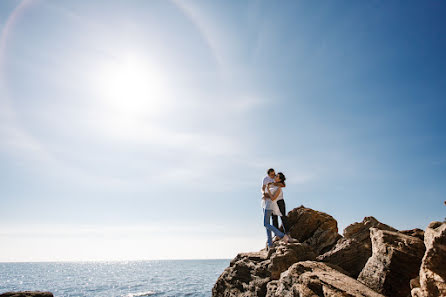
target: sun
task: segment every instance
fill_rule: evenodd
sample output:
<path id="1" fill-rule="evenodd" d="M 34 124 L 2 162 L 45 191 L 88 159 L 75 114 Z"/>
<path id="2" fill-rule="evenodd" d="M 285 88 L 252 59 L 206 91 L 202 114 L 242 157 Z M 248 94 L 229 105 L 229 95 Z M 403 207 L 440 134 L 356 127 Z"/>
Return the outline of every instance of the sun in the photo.
<path id="1" fill-rule="evenodd" d="M 98 78 L 100 95 L 104 104 L 110 108 L 115 112 L 127 116 L 134 117 L 155 115 L 160 113 L 167 100 L 167 90 L 162 72 L 152 63 L 142 57 L 126 56 L 125 57 L 117 58 L 107 62 L 103 67 Z"/>

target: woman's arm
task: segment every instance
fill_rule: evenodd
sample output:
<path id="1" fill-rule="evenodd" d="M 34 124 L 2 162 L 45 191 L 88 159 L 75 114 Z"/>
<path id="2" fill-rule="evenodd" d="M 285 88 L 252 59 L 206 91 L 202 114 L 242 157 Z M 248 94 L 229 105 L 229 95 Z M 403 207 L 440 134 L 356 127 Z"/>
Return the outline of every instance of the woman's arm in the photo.
<path id="1" fill-rule="evenodd" d="M 272 201 L 274 201 L 276 198 L 277 200 L 277 198 L 281 191 L 281 189 L 279 186 L 278 188 L 274 195 L 273 196 L 270 190 L 269 186 L 267 186 L 267 190 Z"/>
<path id="2" fill-rule="evenodd" d="M 266 189 L 268 193 L 268 198 L 271 198 L 272 196 L 269 186 L 270 185 L 269 183 L 266 187 Z"/>
<path id="3" fill-rule="evenodd" d="M 264 184 L 262 187 L 262 192 L 261 190 L 262 194 L 262 198 L 269 198 L 270 196 L 267 192 L 266 194 L 265 188 L 266 190 L 271 183 L 267 183 L 269 184 Z"/>
<path id="4" fill-rule="evenodd" d="M 271 199 L 272 201 L 276 200 L 280 193 L 282 191 L 280 187 L 278 187 L 278 188 L 274 195 Z M 269 191 L 269 188 L 268 189 Z"/>

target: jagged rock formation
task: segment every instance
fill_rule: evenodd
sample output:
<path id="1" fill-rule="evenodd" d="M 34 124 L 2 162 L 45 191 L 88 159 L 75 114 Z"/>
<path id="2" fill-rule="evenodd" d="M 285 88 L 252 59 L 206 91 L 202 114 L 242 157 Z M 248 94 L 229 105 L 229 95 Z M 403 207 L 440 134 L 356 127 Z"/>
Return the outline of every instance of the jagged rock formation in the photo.
<path id="1" fill-rule="evenodd" d="M 281 276 L 279 280 L 270 282 L 267 286 L 267 297 L 282 297 L 305 296 L 330 296 L 334 297 L 353 296 L 376 297 L 382 297 L 384 296 L 372 290 L 358 281 L 328 266 L 325 263 L 310 261 L 296 263 L 285 272 Z"/>
<path id="2" fill-rule="evenodd" d="M 1 294 L 0 293 L 0 297 L 54 297 L 52 293 L 48 292 L 30 291 L 24 291 L 22 292 L 8 292 Z"/>
<path id="3" fill-rule="evenodd" d="M 432 222 L 428 227 L 425 233 L 424 241 L 426 248 L 426 252 L 423 258 L 419 275 L 412 283 L 414 283 L 414 287 L 411 293 L 413 297 L 435 297 L 446 296 L 446 223 L 436 222 Z"/>
<path id="4" fill-rule="evenodd" d="M 385 224 L 383 224 L 373 217 L 365 217 L 363 221 L 349 225 L 343 232 L 344 236 L 336 244 L 331 250 L 321 255 L 317 259 L 318 261 L 327 262 L 341 267 L 348 272 L 349 275 L 355 278 L 357 277 L 364 267 L 367 261 L 372 254 L 372 251 L 370 235 L 370 228 L 377 228 L 383 230 L 388 230 L 397 231 L 397 230 Z"/>
<path id="5" fill-rule="evenodd" d="M 433 297 L 446 296 L 446 223 L 432 223 L 425 233 L 420 229 L 400 231 L 382 223 L 372 217 L 366 217 L 362 222 L 354 223 L 345 229 L 342 236 L 337 233 L 337 221 L 330 215 L 301 206 L 289 212 L 290 234 L 301 243 L 289 243 L 277 242 L 270 251 L 262 250 L 256 253 L 247 253 L 239 254 L 217 280 L 212 292 L 214 297 L 251 296 L 300 296 L 387 296 L 392 297 L 409 296 L 411 292 L 413 297 Z"/>
<path id="6" fill-rule="evenodd" d="M 419 238 L 406 235 L 396 232 L 371 228 L 370 233 L 372 241 L 372 255 L 368 260 L 364 268 L 357 279 L 376 291 L 388 296 L 401 297 L 407 297 L 410 293 L 410 280 L 418 275 L 425 248 L 423 241 Z"/>

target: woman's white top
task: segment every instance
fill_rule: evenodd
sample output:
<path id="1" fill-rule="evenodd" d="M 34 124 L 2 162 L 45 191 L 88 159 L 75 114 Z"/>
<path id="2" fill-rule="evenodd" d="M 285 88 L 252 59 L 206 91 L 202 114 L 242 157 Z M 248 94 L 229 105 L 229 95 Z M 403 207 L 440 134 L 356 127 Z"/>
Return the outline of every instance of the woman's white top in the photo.
<path id="1" fill-rule="evenodd" d="M 274 215 L 281 216 L 283 216 L 282 215 L 279 208 L 277 204 L 277 202 L 279 199 L 283 199 L 283 191 L 281 191 L 280 187 L 278 187 L 272 184 L 270 184 L 269 187 L 270 190 L 272 195 L 276 195 L 275 194 L 279 189 L 280 191 L 280 192 L 277 199 L 273 201 L 269 198 L 266 198 L 262 199 L 261 205 L 263 209 L 270 210 L 272 210 Z"/>

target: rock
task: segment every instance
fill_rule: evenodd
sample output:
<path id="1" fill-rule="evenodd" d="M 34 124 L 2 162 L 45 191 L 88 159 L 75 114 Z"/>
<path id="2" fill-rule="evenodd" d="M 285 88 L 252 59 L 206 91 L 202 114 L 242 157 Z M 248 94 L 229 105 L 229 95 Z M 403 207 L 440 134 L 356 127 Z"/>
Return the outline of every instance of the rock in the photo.
<path id="1" fill-rule="evenodd" d="M 374 227 L 379 229 L 397 231 L 397 230 L 387 225 L 380 222 L 373 217 L 365 217 L 362 222 L 358 222 L 350 225 L 343 230 L 344 238 L 340 239 L 331 250 L 317 257 L 317 260 L 337 265 L 347 271 L 349 276 L 356 278 L 362 270 L 372 253 L 370 234 L 370 228 Z"/>
<path id="2" fill-rule="evenodd" d="M 436 222 L 432 222 L 426 230 L 424 240 L 426 251 L 422 260 L 419 276 L 419 287 L 412 290 L 411 294 L 415 297 L 433 297 L 446 296 L 446 223 Z"/>
<path id="3" fill-rule="evenodd" d="M 331 216 L 325 213 L 301 206 L 292 210 L 288 214 L 288 220 L 290 227 L 290 235 L 300 242 L 305 243 L 312 247 L 317 254 L 319 254 L 325 249 L 327 250 L 332 247 L 341 236 L 338 234 L 337 221 Z"/>
<path id="4" fill-rule="evenodd" d="M 265 296 L 266 292 L 266 286 L 271 280 L 278 279 L 283 271 L 285 271 L 294 263 L 304 260 L 315 259 L 316 255 L 307 244 L 295 243 L 285 244 L 280 242 L 268 251 L 264 250 L 254 253 L 243 253 L 238 255 L 231 261 L 230 265 L 219 277 L 212 291 L 212 296 L 220 296 L 224 297 L 237 296 Z"/>
<path id="5" fill-rule="evenodd" d="M 271 279 L 276 280 L 280 278 L 280 274 L 285 271 L 293 264 L 299 261 L 308 260 L 314 260 L 316 257 L 316 255 L 312 249 L 308 245 L 304 244 L 281 244 L 273 248 L 275 250 L 271 253 L 270 260 L 271 262 L 268 268 L 270 269 L 271 273 Z"/>
<path id="6" fill-rule="evenodd" d="M 396 232 L 397 230 L 392 227 L 382 223 L 372 216 L 364 218 L 362 222 L 357 222 L 352 224 L 345 228 L 342 235 L 346 238 L 354 239 L 360 242 L 368 242 L 371 246 L 370 233 L 370 228 L 376 228 L 382 230 L 387 230 Z"/>
<path id="7" fill-rule="evenodd" d="M 409 230 L 399 231 L 400 233 L 411 236 L 416 237 L 422 240 L 424 240 L 424 231 L 418 228 L 414 228 L 416 229 Z"/>
<path id="8" fill-rule="evenodd" d="M 231 262 L 229 267 L 225 269 L 218 279 L 212 291 L 213 296 L 264 296 L 266 293 L 266 285 L 270 279 L 270 273 L 268 270 L 269 261 L 267 257 L 267 253 L 265 252 L 249 253 L 238 254 Z"/>
<path id="9" fill-rule="evenodd" d="M 328 214 L 300 206 L 289 212 L 290 235 L 301 243 L 286 244 L 281 241 L 274 244 L 273 248 L 253 253 L 241 253 L 236 256 L 218 279 L 212 291 L 213 297 L 250 296 L 371 296 L 407 297 L 412 293 L 412 297 L 446 296 L 444 284 L 446 261 L 445 223 L 432 223 L 425 233 L 420 229 L 400 231 L 380 222 L 373 217 L 367 217 L 362 221 L 349 226 L 343 231 L 344 237 L 339 235 L 336 220 Z"/>
<path id="10" fill-rule="evenodd" d="M 391 231 L 376 229 L 378 228 L 370 228 L 370 236 L 372 240 L 372 255 L 359 275 L 358 280 L 374 290 L 387 296 L 398 297 L 407 297 L 410 293 L 410 280 L 417 276 L 425 249 L 424 243 L 418 238 Z"/>
<path id="11" fill-rule="evenodd" d="M 32 291 L 24 291 L 22 292 L 8 292 L 1 294 L 0 293 L 0 297 L 54 297 L 52 293 L 48 292 Z"/>
<path id="12" fill-rule="evenodd" d="M 356 278 L 362 270 L 371 254 L 371 251 L 367 248 L 361 243 L 355 240 L 351 239 L 341 238 L 331 250 L 315 258 L 319 261 L 329 263 L 340 266 L 346 271 L 349 276 Z"/>
<path id="13" fill-rule="evenodd" d="M 412 289 L 421 287 L 420 286 L 420 277 L 418 276 L 415 278 L 410 280 L 410 288 Z"/>
<path id="14" fill-rule="evenodd" d="M 384 297 L 384 296 L 372 290 L 353 278 L 345 275 L 323 263 L 311 261 L 305 261 L 294 264 L 285 272 L 281 276 L 279 280 L 270 282 L 267 286 L 267 297 L 292 297 L 296 296 L 305 297 L 315 296 L 338 297 L 350 296 L 375 297 Z"/>

